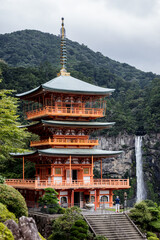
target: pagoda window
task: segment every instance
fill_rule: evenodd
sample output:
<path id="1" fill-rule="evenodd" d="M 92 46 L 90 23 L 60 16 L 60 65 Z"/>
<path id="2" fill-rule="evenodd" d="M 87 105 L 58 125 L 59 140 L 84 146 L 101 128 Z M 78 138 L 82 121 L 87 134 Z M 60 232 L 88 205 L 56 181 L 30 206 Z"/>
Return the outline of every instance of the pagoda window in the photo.
<path id="1" fill-rule="evenodd" d="M 94 203 L 95 201 L 95 196 L 91 196 L 91 202 Z"/>
<path id="2" fill-rule="evenodd" d="M 67 203 L 67 197 L 63 196 L 65 197 L 61 197 L 61 204 Z"/>
<path id="3" fill-rule="evenodd" d="M 51 172 L 51 168 L 48 168 L 48 173 L 50 176 Z"/>
<path id="4" fill-rule="evenodd" d="M 104 195 L 105 196 L 101 196 L 100 202 L 108 202 L 108 196 Z"/>
<path id="5" fill-rule="evenodd" d="M 89 175 L 89 168 L 84 168 L 84 170 L 83 170 L 85 175 Z"/>
<path id="6" fill-rule="evenodd" d="M 37 169 L 37 173 L 39 176 L 40 173 L 40 169 L 38 167 Z"/>
<path id="7" fill-rule="evenodd" d="M 61 175 L 61 168 L 55 168 L 55 175 Z"/>

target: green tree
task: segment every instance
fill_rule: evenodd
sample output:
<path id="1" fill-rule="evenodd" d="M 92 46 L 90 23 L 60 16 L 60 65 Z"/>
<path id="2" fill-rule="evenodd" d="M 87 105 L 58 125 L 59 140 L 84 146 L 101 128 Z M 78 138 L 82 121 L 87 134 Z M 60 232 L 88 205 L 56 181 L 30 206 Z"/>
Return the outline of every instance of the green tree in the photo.
<path id="1" fill-rule="evenodd" d="M 83 218 L 81 214 L 81 210 L 80 209 L 76 207 L 71 207 L 73 208 L 68 208 L 64 214 L 58 218 L 53 222 L 53 229 L 52 227 L 53 233 L 50 235 L 49 240 L 70 240 L 71 233 L 71 229 L 74 224 L 77 220 L 82 220 Z"/>
<path id="2" fill-rule="evenodd" d="M 12 96 L 13 91 L 12 90 L 8 90 L 2 89 L 4 90 L 0 90 L 0 168 L 3 173 L 3 169 L 4 170 L 6 162 L 9 158 L 11 162 L 11 158 L 9 154 L 11 152 L 23 152 L 26 145 L 24 139 L 28 138 L 30 135 L 29 133 L 25 132 L 25 129 L 18 127 L 20 124 L 18 121 L 17 108 L 18 110 L 18 100 Z"/>
<path id="3" fill-rule="evenodd" d="M 155 203 L 150 200 L 144 200 L 139 203 L 135 204 L 134 208 L 130 210 L 130 216 L 135 223 L 139 225 L 142 230 L 147 231 L 160 232 L 160 207 L 158 207 L 156 203 Z"/>
<path id="4" fill-rule="evenodd" d="M 73 240 L 86 240 L 88 236 L 87 234 L 88 232 L 88 228 L 89 230 L 87 223 L 83 220 L 77 220 L 71 228 L 71 235 L 70 239 Z"/>
<path id="5" fill-rule="evenodd" d="M 45 190 L 45 194 L 41 197 L 39 198 L 39 202 L 42 206 L 41 210 L 42 212 L 51 213 L 57 213 L 60 208 L 60 206 L 58 202 L 59 201 L 57 197 L 58 194 L 54 189 L 50 188 L 46 188 Z"/>

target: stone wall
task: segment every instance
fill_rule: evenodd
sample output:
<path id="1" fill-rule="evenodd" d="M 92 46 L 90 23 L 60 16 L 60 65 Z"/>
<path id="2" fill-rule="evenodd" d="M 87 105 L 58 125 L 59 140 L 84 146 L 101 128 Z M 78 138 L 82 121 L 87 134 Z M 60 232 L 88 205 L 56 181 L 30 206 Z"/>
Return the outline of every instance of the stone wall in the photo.
<path id="1" fill-rule="evenodd" d="M 35 220 L 38 230 L 41 234 L 41 235 L 47 239 L 51 234 L 52 232 L 52 228 L 53 220 L 61 216 L 61 214 L 53 214 L 55 215 L 44 214 L 33 212 L 29 212 L 29 216 L 33 218 Z"/>

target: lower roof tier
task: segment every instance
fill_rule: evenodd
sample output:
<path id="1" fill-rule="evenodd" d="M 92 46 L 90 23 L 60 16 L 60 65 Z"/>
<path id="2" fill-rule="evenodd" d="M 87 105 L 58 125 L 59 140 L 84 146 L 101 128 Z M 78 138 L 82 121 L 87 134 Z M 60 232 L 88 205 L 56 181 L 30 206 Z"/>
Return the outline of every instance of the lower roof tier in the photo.
<path id="1" fill-rule="evenodd" d="M 10 155 L 16 158 L 20 158 L 22 157 L 29 158 L 33 157 L 40 156 L 63 157 L 67 157 L 71 156 L 76 157 L 94 157 L 94 159 L 97 158 L 109 158 L 114 157 L 124 152 L 122 151 L 109 151 L 98 149 L 75 149 L 55 148 L 50 148 L 48 149 L 38 150 L 30 152 L 20 153 L 10 153 Z"/>

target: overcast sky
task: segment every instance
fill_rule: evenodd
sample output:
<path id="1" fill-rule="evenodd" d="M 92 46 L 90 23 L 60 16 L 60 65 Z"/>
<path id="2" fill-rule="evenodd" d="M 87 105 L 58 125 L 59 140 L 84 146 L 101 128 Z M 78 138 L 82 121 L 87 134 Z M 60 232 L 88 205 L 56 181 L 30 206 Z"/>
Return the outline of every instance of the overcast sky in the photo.
<path id="1" fill-rule="evenodd" d="M 151 71 L 154 73 L 160 74 L 160 0 L 0 0 L 0 34 L 8 33 L 19 30 L 29 29 L 33 29 L 58 35 L 61 23 L 61 17 L 64 17 L 67 36 L 70 39 L 86 45 L 94 51 L 98 51 L 114 60 L 127 63 L 137 68 L 148 72 Z"/>

